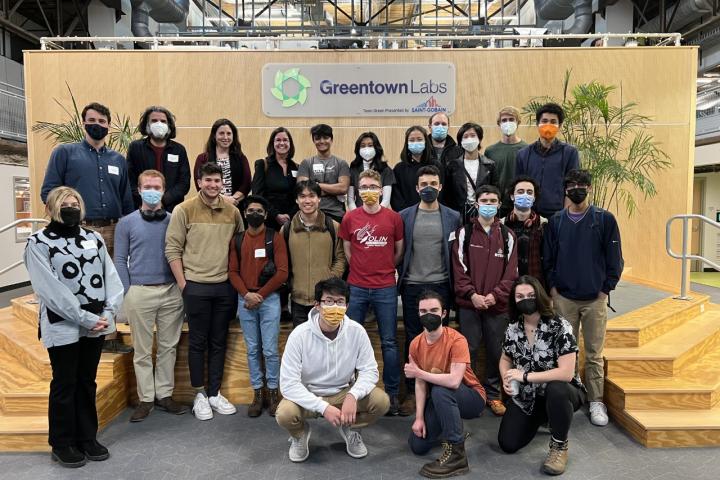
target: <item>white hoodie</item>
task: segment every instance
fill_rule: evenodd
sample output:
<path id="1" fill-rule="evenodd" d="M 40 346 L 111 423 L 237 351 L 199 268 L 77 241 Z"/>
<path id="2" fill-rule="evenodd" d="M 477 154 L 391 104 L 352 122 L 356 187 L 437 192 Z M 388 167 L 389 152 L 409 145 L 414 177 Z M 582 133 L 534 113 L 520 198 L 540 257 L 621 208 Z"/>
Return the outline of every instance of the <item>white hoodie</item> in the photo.
<path id="1" fill-rule="evenodd" d="M 321 398 L 334 395 L 351 384 L 350 392 L 358 401 L 368 395 L 377 384 L 379 377 L 378 367 L 369 337 L 363 326 L 345 316 L 335 339 L 331 340 L 322 333 L 319 324 L 319 313 L 315 307 L 308 316 L 308 321 L 298 326 L 291 332 L 284 350 L 280 372 L 280 389 L 284 398 L 295 403 L 305 409 L 322 415 L 329 404 Z"/>

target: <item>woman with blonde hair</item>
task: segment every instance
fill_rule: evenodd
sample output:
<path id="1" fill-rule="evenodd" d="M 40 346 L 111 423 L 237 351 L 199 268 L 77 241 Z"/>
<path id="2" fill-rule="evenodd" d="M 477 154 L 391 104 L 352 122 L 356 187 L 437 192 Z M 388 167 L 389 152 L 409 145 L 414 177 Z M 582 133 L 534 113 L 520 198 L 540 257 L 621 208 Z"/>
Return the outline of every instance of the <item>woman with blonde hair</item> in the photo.
<path id="1" fill-rule="evenodd" d="M 48 351 L 52 369 L 48 408 L 49 426 L 49 443 L 52 448 L 52 459 L 67 467 L 81 467 L 87 460 L 102 461 L 109 457 L 109 451 L 97 441 L 96 376 L 105 335 L 115 331 L 114 318 L 122 302 L 124 289 L 102 238 L 98 233 L 80 226 L 86 208 L 79 193 L 70 187 L 61 186 L 52 190 L 47 197 L 46 211 L 51 220 L 46 227 L 29 237 L 24 254 L 24 260 L 36 296 L 39 302 L 39 335 Z"/>

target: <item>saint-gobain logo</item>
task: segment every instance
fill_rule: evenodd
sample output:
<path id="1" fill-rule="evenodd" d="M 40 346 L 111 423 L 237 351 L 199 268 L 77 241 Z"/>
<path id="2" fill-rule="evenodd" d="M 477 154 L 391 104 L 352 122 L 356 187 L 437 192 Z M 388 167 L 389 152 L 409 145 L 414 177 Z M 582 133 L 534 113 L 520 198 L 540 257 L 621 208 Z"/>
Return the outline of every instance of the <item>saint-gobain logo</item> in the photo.
<path id="1" fill-rule="evenodd" d="M 308 94 L 308 89 L 311 85 L 308 79 L 300 74 L 299 68 L 293 68 L 288 70 L 275 72 L 274 86 L 271 90 L 271 94 L 277 99 L 282 102 L 282 106 L 286 108 L 292 107 L 298 103 L 302 105 L 306 102 Z"/>

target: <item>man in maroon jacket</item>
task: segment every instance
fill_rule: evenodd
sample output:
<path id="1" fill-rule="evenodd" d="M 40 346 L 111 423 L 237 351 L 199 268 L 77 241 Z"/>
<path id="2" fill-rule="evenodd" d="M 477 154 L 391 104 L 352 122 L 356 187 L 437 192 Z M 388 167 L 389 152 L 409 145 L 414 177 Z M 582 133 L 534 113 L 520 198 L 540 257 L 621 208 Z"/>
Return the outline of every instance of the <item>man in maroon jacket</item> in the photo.
<path id="1" fill-rule="evenodd" d="M 508 324 L 507 305 L 510 289 L 517 276 L 518 265 L 514 234 L 496 218 L 501 196 L 499 190 L 494 185 L 483 185 L 475 192 L 479 217 L 458 230 L 452 252 L 455 296 L 459 309 L 460 332 L 467 338 L 472 362 L 474 367 L 480 342 L 484 342 L 486 357 L 485 389 L 487 393 L 487 404 L 496 416 L 503 416 L 505 408 L 500 399 L 500 385 L 499 362 L 504 334 Z"/>

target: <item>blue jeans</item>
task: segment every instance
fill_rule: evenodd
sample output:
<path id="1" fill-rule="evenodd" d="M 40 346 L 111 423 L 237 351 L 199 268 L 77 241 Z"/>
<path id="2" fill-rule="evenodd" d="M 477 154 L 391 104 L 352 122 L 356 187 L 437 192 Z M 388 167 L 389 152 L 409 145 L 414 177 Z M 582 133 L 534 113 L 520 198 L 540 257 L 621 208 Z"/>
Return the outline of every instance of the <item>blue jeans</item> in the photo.
<path id="1" fill-rule="evenodd" d="M 372 304 L 376 317 L 380 336 L 383 361 L 383 381 L 386 393 L 390 395 L 397 395 L 399 390 L 400 370 L 398 346 L 396 337 L 397 329 L 397 286 L 377 289 L 362 288 L 350 285 L 350 299 L 346 315 L 363 326 L 368 308 Z"/>
<path id="2" fill-rule="evenodd" d="M 243 297 L 239 296 L 238 314 L 246 346 L 251 387 L 255 389 L 260 389 L 265 385 L 261 361 L 261 351 L 265 361 L 265 377 L 267 381 L 267 389 L 278 389 L 279 371 L 280 363 L 279 358 L 278 343 L 281 309 L 280 298 L 277 293 L 272 293 L 255 309 L 249 310 L 245 308 L 245 302 Z"/>

